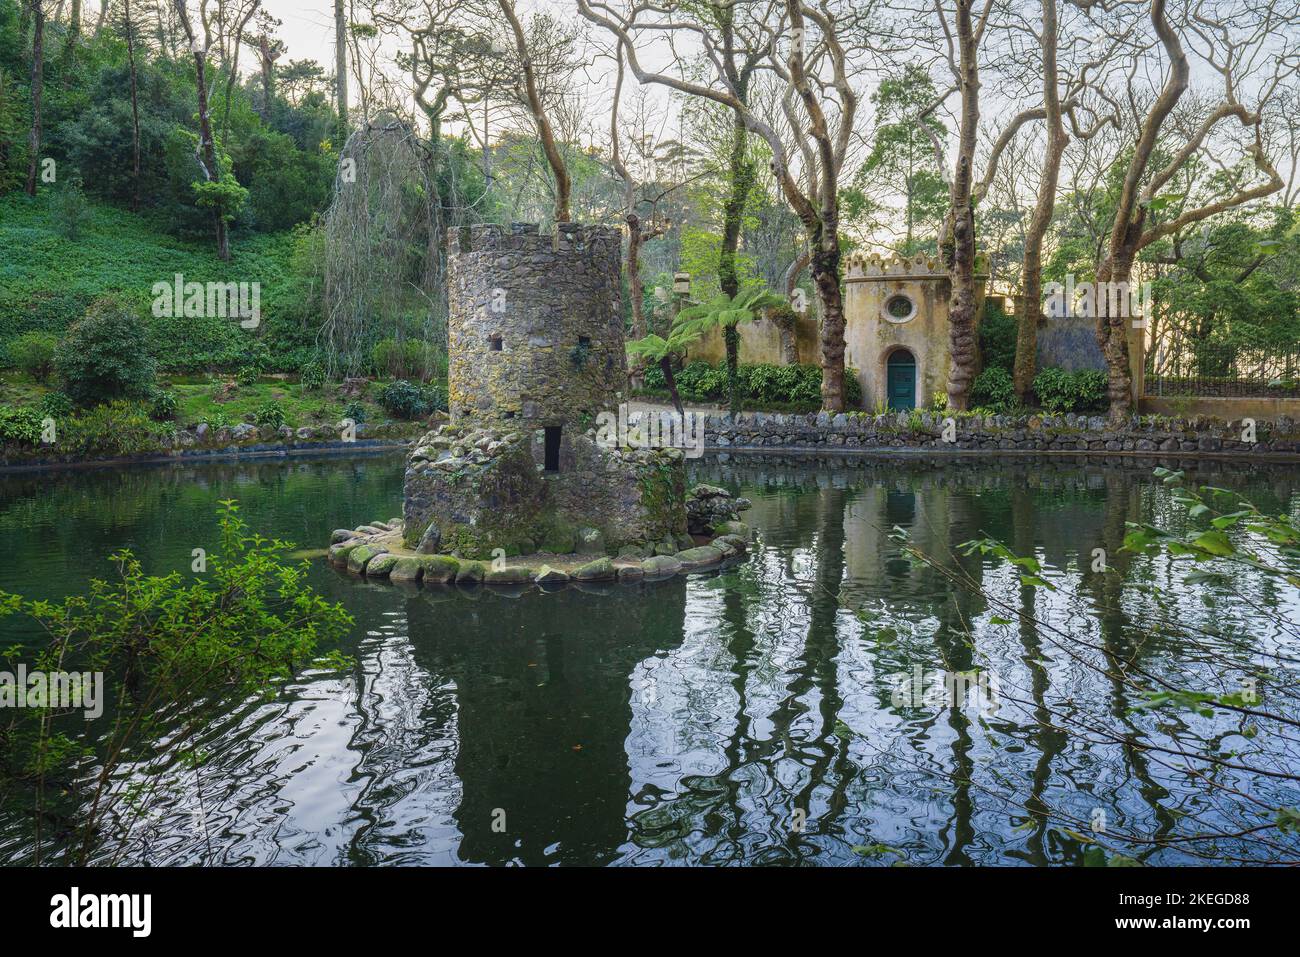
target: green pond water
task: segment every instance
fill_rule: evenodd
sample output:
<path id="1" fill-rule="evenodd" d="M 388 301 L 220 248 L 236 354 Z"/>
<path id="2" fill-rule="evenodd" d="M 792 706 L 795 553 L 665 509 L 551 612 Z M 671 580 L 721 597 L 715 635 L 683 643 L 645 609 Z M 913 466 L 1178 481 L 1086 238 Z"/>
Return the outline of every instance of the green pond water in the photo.
<path id="1" fill-rule="evenodd" d="M 1190 589 L 1168 560 L 1120 553 L 1126 520 L 1179 525 L 1184 517 L 1148 466 L 1121 468 L 1058 460 L 737 460 L 694 462 L 692 479 L 723 485 L 750 498 L 757 541 L 747 561 L 716 574 L 552 593 L 402 588 L 357 580 L 314 560 L 312 582 L 357 618 L 344 651 L 356 659 L 350 673 L 307 673 L 271 701 L 236 702 L 202 734 L 203 774 L 133 754 L 121 774 L 164 777 L 163 794 L 119 861 L 155 864 L 1009 865 L 1081 863 L 1089 821 L 1140 840 L 1115 843 L 1146 863 L 1227 863 L 1238 857 L 1296 858 L 1296 840 L 1274 833 L 1264 845 L 1195 836 L 1258 825 L 1262 806 L 1300 804 L 1294 781 L 1215 766 L 1212 793 L 1192 755 L 1254 749 L 1253 763 L 1297 773 L 1293 745 L 1252 739 L 1241 717 L 1133 710 L 1132 690 L 1086 663 L 1126 659 L 1185 688 L 1220 687 L 1241 655 L 1297 648 L 1298 595 L 1245 573 L 1226 586 Z M 215 548 L 216 502 L 236 497 L 251 528 L 314 549 L 326 544 L 330 530 L 400 514 L 402 459 L 388 456 L 0 475 L 0 590 L 53 598 L 85 590 L 91 577 L 109 577 L 108 554 L 129 546 L 151 572 L 188 571 L 193 548 Z M 998 678 L 998 708 L 898 701 L 899 677 L 978 667 Z M 1242 490 L 1269 510 L 1300 510 L 1295 467 L 1201 466 L 1194 478 Z M 983 533 L 1039 558 L 1057 591 L 1024 588 L 1004 559 L 962 555 L 957 546 Z M 31 822 L 13 802 L 0 805 L 0 862 L 22 862 L 31 852 Z M 1200 628 L 1226 637 L 1183 646 L 1175 626 Z M 935 564 L 917 563 L 890 533 L 897 525 Z M 2 621 L 0 644 L 33 640 L 14 621 Z M 1031 613 L 1046 625 L 1011 621 L 998 601 Z M 1096 548 L 1106 549 L 1109 572 L 1092 572 Z"/>

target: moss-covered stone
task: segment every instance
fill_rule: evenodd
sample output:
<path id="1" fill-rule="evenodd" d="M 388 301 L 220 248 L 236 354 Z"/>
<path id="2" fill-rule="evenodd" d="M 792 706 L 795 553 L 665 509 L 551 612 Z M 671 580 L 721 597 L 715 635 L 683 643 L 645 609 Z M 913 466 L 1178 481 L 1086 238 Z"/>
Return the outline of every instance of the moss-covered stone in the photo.
<path id="1" fill-rule="evenodd" d="M 507 566 L 499 569 L 489 569 L 483 580 L 486 584 L 517 584 L 528 583 L 531 579 L 529 569 L 519 566 Z"/>
<path id="2" fill-rule="evenodd" d="M 387 553 L 376 556 L 369 561 L 365 568 L 366 577 L 381 578 L 388 576 L 400 557 Z"/>
<path id="3" fill-rule="evenodd" d="M 481 562 L 473 561 L 460 561 L 456 580 L 457 584 L 471 584 L 483 582 L 487 571 L 487 566 Z"/>
<path id="4" fill-rule="evenodd" d="M 654 556 L 668 556 L 675 555 L 679 549 L 675 542 L 668 541 L 654 543 L 653 552 Z"/>
<path id="5" fill-rule="evenodd" d="M 737 552 L 743 552 L 747 550 L 748 544 L 748 540 L 737 535 L 720 535 L 709 544 L 716 546 L 720 546 L 724 545 L 732 549 Z"/>
<path id="6" fill-rule="evenodd" d="M 655 555 L 642 562 L 641 567 L 646 576 L 659 577 L 674 575 L 681 571 L 682 565 L 678 559 L 671 555 Z"/>
<path id="7" fill-rule="evenodd" d="M 390 581 L 414 582 L 419 580 L 423 572 L 423 566 L 420 559 L 412 557 L 405 557 L 399 559 L 391 569 L 389 575 Z"/>
<path id="8" fill-rule="evenodd" d="M 567 583 L 571 577 L 564 571 L 546 566 L 544 566 L 535 572 L 533 580 L 540 585 L 559 585 Z"/>
<path id="9" fill-rule="evenodd" d="M 350 539 L 356 537 L 357 533 L 350 529 L 335 529 L 331 534 L 331 543 L 334 544 L 345 542 Z"/>
<path id="10" fill-rule="evenodd" d="M 719 536 L 732 535 L 739 537 L 746 543 L 752 538 L 752 530 L 748 524 L 740 521 L 729 521 L 724 522 L 717 526 L 716 531 Z"/>
<path id="11" fill-rule="evenodd" d="M 418 559 L 423 569 L 422 580 L 427 583 L 447 583 L 455 581 L 459 571 L 460 563 L 453 557 L 442 555 L 435 555 L 431 556 L 423 556 Z"/>
<path id="12" fill-rule="evenodd" d="M 716 564 L 721 561 L 723 555 L 720 550 L 710 545 L 705 545 L 686 549 L 677 553 L 676 557 L 686 568 L 701 567 Z"/>
<path id="13" fill-rule="evenodd" d="M 650 548 L 643 544 L 637 543 L 633 543 L 622 546 L 618 552 L 618 557 L 625 558 L 635 559 L 639 561 L 649 557 L 652 552 Z"/>
<path id="14" fill-rule="evenodd" d="M 640 565 L 628 565 L 618 567 L 617 571 L 618 581 L 631 581 L 638 580 L 645 577 L 645 573 Z"/>
<path id="15" fill-rule="evenodd" d="M 355 574 L 363 572 L 368 562 L 377 555 L 387 550 L 367 544 L 363 544 L 349 552 L 347 558 L 347 569 Z"/>
<path id="16" fill-rule="evenodd" d="M 346 566 L 348 555 L 352 550 L 360 546 L 361 542 L 353 540 L 348 540 L 331 546 L 328 551 L 328 559 L 331 564 L 338 566 Z"/>
<path id="17" fill-rule="evenodd" d="M 579 581 L 592 581 L 611 580 L 617 577 L 617 573 L 612 561 L 607 556 L 581 566 L 572 576 Z"/>

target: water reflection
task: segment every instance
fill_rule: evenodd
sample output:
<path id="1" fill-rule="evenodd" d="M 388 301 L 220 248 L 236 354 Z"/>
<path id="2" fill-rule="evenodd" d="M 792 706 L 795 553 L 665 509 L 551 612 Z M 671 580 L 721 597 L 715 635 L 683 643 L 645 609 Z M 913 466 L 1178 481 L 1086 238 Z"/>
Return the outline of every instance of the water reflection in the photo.
<path id="1" fill-rule="evenodd" d="M 140 762 L 123 773 L 165 777 L 168 798 L 135 833 L 122 861 L 155 863 L 470 864 L 1078 864 L 1087 846 L 1077 836 L 1100 809 L 1115 832 L 1142 837 L 1134 853 L 1151 863 L 1202 863 L 1198 847 L 1160 847 L 1162 837 L 1238 826 L 1250 818 L 1252 801 L 1297 804 L 1294 784 L 1219 767 L 1218 780 L 1246 797 L 1209 792 L 1178 754 L 1232 749 L 1232 723 L 1137 713 L 1123 669 L 1136 665 L 1188 687 L 1213 684 L 1241 649 L 1225 645 L 1213 656 L 1179 647 L 1167 632 L 1136 627 L 1160 618 L 1212 622 L 1224 635 L 1262 647 L 1296 647 L 1297 595 L 1251 579 L 1237 583 L 1253 601 L 1207 609 L 1194 595 L 1157 609 L 1135 584 L 1177 581 L 1165 564 L 1119 551 L 1127 522 L 1172 514 L 1168 494 L 1146 471 L 1070 462 L 814 464 L 778 460 L 699 464 L 696 476 L 750 496 L 760 541 L 748 562 L 719 574 L 547 594 L 399 588 L 358 581 L 320 565 L 313 580 L 357 617 L 351 674 L 305 676 L 276 700 L 238 706 L 204 737 L 210 759 L 201 772 Z M 80 533 L 101 545 L 132 543 L 158 565 L 181 558 L 211 527 L 210 503 L 235 493 L 258 528 L 306 543 L 320 541 L 332 526 L 394 512 L 393 462 L 217 467 L 195 474 L 79 475 L 39 493 L 23 481 L 0 486 L 0 531 L 20 548 L 47 533 L 68 544 Z M 999 711 L 896 706 L 892 681 L 919 666 L 927 671 L 996 670 L 1005 698 Z M 1296 508 L 1290 473 L 1210 468 L 1199 479 L 1246 488 L 1265 509 Z M 960 545 L 985 534 L 1039 558 L 1056 591 L 1027 587 L 1001 559 L 965 554 Z M 43 554 L 40 584 L 50 595 L 76 590 L 98 556 L 65 546 Z M 21 860 L 30 841 L 29 823 L 12 801 L 0 806 L 0 858 Z M 0 588 L 31 591 L 26 575 L 4 568 Z M 1294 856 L 1293 842 L 1276 836 L 1265 854 Z M 106 510 L 84 506 L 106 492 L 121 500 Z M 1222 840 L 1212 848 L 1228 860 L 1241 849 Z M 895 529 L 929 559 L 916 561 Z"/>

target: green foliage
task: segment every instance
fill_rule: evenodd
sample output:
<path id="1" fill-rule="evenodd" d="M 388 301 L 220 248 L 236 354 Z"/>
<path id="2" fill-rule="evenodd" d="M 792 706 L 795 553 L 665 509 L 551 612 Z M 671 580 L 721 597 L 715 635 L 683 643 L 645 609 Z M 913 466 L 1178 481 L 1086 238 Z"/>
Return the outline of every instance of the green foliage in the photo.
<path id="1" fill-rule="evenodd" d="M 300 383 L 304 389 L 315 391 L 320 390 L 325 385 L 326 377 L 324 368 L 320 362 L 314 359 L 303 365 L 300 370 Z"/>
<path id="2" fill-rule="evenodd" d="M 51 191 L 49 195 L 49 205 L 51 218 L 62 237 L 71 242 L 77 242 L 89 215 L 89 208 L 79 177 Z"/>
<path id="3" fill-rule="evenodd" d="M 58 450 L 80 458 L 110 458 L 137 455 L 156 452 L 162 440 L 170 438 L 172 427 L 155 422 L 150 415 L 150 407 L 143 403 L 124 400 L 118 400 L 94 406 L 59 424 L 58 435 Z"/>
<path id="4" fill-rule="evenodd" d="M 49 333 L 36 331 L 31 331 L 21 335 L 9 343 L 8 350 L 10 361 L 18 368 L 32 376 L 38 382 L 46 382 L 54 370 L 54 358 L 58 343 L 57 337 Z"/>
<path id="5" fill-rule="evenodd" d="M 756 364 L 738 366 L 738 378 L 742 399 L 754 405 L 795 405 L 804 406 L 820 404 L 821 370 L 817 365 L 793 365 Z M 727 376 L 725 366 L 714 366 L 704 361 L 693 361 L 674 374 L 682 399 L 695 402 L 716 402 L 727 398 Z M 644 382 L 647 389 L 658 390 L 666 388 L 662 371 L 652 365 L 646 369 Z M 845 377 L 848 404 L 858 404 L 861 400 L 861 389 L 856 374 Z"/>
<path id="6" fill-rule="evenodd" d="M 1016 403 L 1012 374 L 1000 366 L 991 366 L 986 368 L 976 377 L 971 390 L 971 402 L 975 407 L 992 409 L 999 412 L 1006 411 Z"/>
<path id="7" fill-rule="evenodd" d="M 298 276 L 298 268 L 310 270 L 310 262 L 294 266 L 295 236 L 252 236 L 237 243 L 231 263 L 218 261 L 211 247 L 209 216 L 199 246 L 160 233 L 148 219 L 92 203 L 88 221 L 75 248 L 53 228 L 43 203 L 32 203 L 20 194 L 0 197 L 0 251 L 22 250 L 22 255 L 0 255 L 0 361 L 12 363 L 7 346 L 25 331 L 41 331 L 60 336 L 100 297 L 111 296 L 137 311 L 145 325 L 148 342 L 162 369 L 175 373 L 237 368 L 253 335 L 236 322 L 218 317 L 154 316 L 151 307 L 153 285 L 181 274 L 186 282 L 260 282 L 263 326 L 258 330 L 268 355 L 268 366 L 276 371 L 292 371 L 314 351 L 311 317 L 297 310 L 311 307 L 310 282 Z"/>
<path id="8" fill-rule="evenodd" d="M 447 411 L 447 397 L 445 389 L 439 386 L 421 387 L 404 380 L 397 380 L 384 387 L 380 392 L 379 401 L 388 414 L 401 419 L 411 420 L 424 417 L 438 410 Z"/>
<path id="9" fill-rule="evenodd" d="M 362 402 L 358 400 L 352 400 L 344 407 L 343 414 L 344 418 L 350 419 L 355 423 L 359 424 L 366 421 L 368 415 L 367 406 Z"/>
<path id="10" fill-rule="evenodd" d="M 207 552 L 205 571 L 189 579 L 176 572 L 150 577 L 128 549 L 111 555 L 115 579 L 91 581 L 87 592 L 56 602 L 30 600 L 0 592 L 0 615 L 22 617 L 47 638 L 34 667 L 54 671 L 76 664 L 130 684 L 131 693 L 105 692 L 122 710 L 107 728 L 73 732 L 77 739 L 51 740 L 58 724 L 54 707 L 22 708 L 0 746 L 0 768 L 9 780 L 29 785 L 37 814 L 47 814 L 44 778 L 81 782 L 68 798 L 84 807 L 68 817 L 65 827 L 51 828 L 56 846 L 44 853 L 82 863 L 111 830 L 101 826 L 119 801 L 156 799 L 160 778 L 149 776 L 138 791 L 107 787 L 120 761 L 146 747 L 157 761 L 160 748 L 182 758 L 194 754 L 196 736 L 233 701 L 269 696 L 307 666 L 323 664 L 336 668 L 347 662 L 332 650 L 322 659 L 322 649 L 343 639 L 353 621 L 342 606 L 328 602 L 308 584 L 309 565 L 286 560 L 292 544 L 250 533 L 234 501 L 223 501 L 218 516 L 218 543 Z M 79 775 L 77 762 L 92 754 L 100 755 L 102 773 Z"/>
<path id="11" fill-rule="evenodd" d="M 254 385 L 258 383 L 262 374 L 260 366 L 256 364 L 250 363 L 242 366 L 238 369 L 235 377 L 236 381 L 239 385 Z"/>
<path id="12" fill-rule="evenodd" d="M 1300 574 L 1296 570 L 1300 554 L 1300 524 L 1289 514 L 1268 515 L 1235 491 L 1212 486 L 1190 488 L 1183 485 L 1184 473 L 1161 467 L 1154 470 L 1154 475 L 1174 490 L 1174 502 L 1186 508 L 1192 527 L 1184 531 L 1174 531 L 1143 523 L 1127 523 L 1129 530 L 1124 539 L 1123 550 L 1147 554 L 1164 552 L 1176 558 L 1189 559 L 1198 567 L 1185 579 L 1189 585 L 1210 582 L 1231 583 L 1231 564 L 1245 565 L 1300 588 Z"/>
<path id="13" fill-rule="evenodd" d="M 996 367 L 1003 369 L 1009 373 L 1013 373 L 1017 338 L 1017 321 L 1015 316 L 1004 312 L 1001 298 L 987 298 L 984 303 L 984 308 L 979 328 L 980 351 L 985 368 Z"/>
<path id="14" fill-rule="evenodd" d="M 174 420 L 178 410 L 178 399 L 174 392 L 157 388 L 153 394 L 150 411 L 150 417 L 158 422 Z"/>
<path id="15" fill-rule="evenodd" d="M 7 405 L 0 405 L 0 445 L 14 444 L 19 445 L 36 446 L 40 444 L 42 428 L 40 415 L 36 410 L 28 408 L 17 408 Z"/>
<path id="16" fill-rule="evenodd" d="M 1045 410 L 1056 413 L 1076 412 L 1096 412 L 1106 409 L 1108 380 L 1105 372 L 1098 370 L 1079 370 L 1071 372 L 1057 368 L 1048 368 L 1038 373 L 1033 380 L 1033 389 L 1041 405 Z"/>
<path id="17" fill-rule="evenodd" d="M 279 402 L 269 401 L 258 407 L 254 414 L 256 425 L 277 430 L 286 424 L 286 414 Z"/>
<path id="18" fill-rule="evenodd" d="M 398 379 L 415 379 L 423 381 L 436 374 L 441 366 L 445 378 L 445 356 L 439 364 L 440 355 L 431 344 L 419 339 L 409 338 L 400 341 L 387 337 L 375 344 L 371 351 L 372 366 L 377 374 Z"/>
<path id="19" fill-rule="evenodd" d="M 61 391 L 51 391 L 42 396 L 38 408 L 42 415 L 53 417 L 57 420 L 65 419 L 73 414 L 74 404 L 69 396 Z"/>
<path id="20" fill-rule="evenodd" d="M 150 356 L 143 323 L 135 313 L 117 299 L 105 298 L 96 301 L 84 317 L 73 324 L 56 350 L 55 366 L 69 396 L 79 405 L 90 405 L 119 398 L 142 398 L 149 395 L 154 385 L 155 363 Z"/>
<path id="21" fill-rule="evenodd" d="M 720 293 L 704 303 L 681 310 L 674 322 L 674 327 L 687 332 L 696 332 L 701 335 L 714 328 L 723 329 L 731 328 L 743 321 L 752 321 L 761 310 L 787 304 L 783 298 L 768 292 L 759 283 L 739 291 L 734 299 L 724 293 Z"/>

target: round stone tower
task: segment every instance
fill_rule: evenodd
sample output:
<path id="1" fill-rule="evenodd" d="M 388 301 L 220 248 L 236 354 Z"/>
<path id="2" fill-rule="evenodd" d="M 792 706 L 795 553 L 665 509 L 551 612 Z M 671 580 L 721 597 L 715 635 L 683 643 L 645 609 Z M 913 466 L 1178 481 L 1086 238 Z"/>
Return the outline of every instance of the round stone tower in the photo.
<path id="1" fill-rule="evenodd" d="M 626 378 L 620 274 L 621 236 L 617 228 L 563 223 L 543 235 L 535 224 L 474 226 L 462 231 L 449 252 L 449 408 L 453 424 L 494 424 L 521 429 L 588 428 L 598 412 L 615 410 L 621 400 Z"/>

